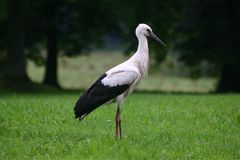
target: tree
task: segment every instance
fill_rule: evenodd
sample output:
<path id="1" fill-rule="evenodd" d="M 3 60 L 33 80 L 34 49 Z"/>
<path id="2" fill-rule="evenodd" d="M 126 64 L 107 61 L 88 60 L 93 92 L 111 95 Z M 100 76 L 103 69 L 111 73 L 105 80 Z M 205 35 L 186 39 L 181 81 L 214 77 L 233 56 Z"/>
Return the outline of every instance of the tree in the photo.
<path id="1" fill-rule="evenodd" d="M 57 21 L 57 11 L 58 5 L 57 0 L 50 0 L 52 1 L 47 0 L 45 4 L 46 22 L 46 27 L 47 45 L 47 52 L 46 69 L 45 73 L 44 82 L 42 83 L 49 85 L 58 87 L 57 74 L 57 58 L 58 54 L 57 45 Z"/>
<path id="2" fill-rule="evenodd" d="M 181 20 L 179 30 L 180 34 L 177 48 L 181 50 L 180 54 L 181 58 L 184 62 L 190 66 L 197 65 L 204 61 L 206 61 L 216 66 L 216 70 L 220 70 L 220 79 L 217 87 L 217 91 L 222 92 L 228 92 L 233 91 L 240 92 L 240 76 L 237 75 L 240 73 L 240 56 L 239 51 L 240 49 L 239 44 L 240 30 L 239 32 L 240 24 L 240 11 L 239 9 L 240 5 L 240 1 L 230 0 L 214 0 L 210 1 L 204 0 L 194 0 L 184 4 L 183 13 L 183 17 L 179 20 Z"/>
<path id="3" fill-rule="evenodd" d="M 6 66 L 5 76 L 8 80 L 21 81 L 28 81 L 28 78 L 26 72 L 26 67 L 24 55 L 24 1 L 22 0 L 15 1 L 13 0 L 9 0 L 8 3 L 8 22 L 7 41 L 8 41 L 7 45 L 7 49 Z"/>
<path id="4" fill-rule="evenodd" d="M 115 21 L 112 17 L 118 18 L 115 15 L 116 10 L 112 9 L 114 2 L 112 1 L 99 0 L 89 1 L 66 1 L 62 0 L 58 1 L 49 1 L 47 0 L 43 1 L 29 1 L 26 4 L 27 11 L 26 16 L 27 16 L 26 20 L 28 25 L 26 29 L 26 33 L 31 33 L 26 36 L 28 53 L 28 56 L 36 60 L 40 57 L 34 56 L 32 52 L 36 52 L 36 48 L 42 48 L 38 46 L 47 47 L 46 69 L 44 83 L 50 85 L 54 86 L 58 86 L 57 77 L 57 63 L 58 51 L 60 51 L 64 54 L 70 56 L 78 54 L 81 54 L 81 51 L 91 48 L 92 46 L 101 44 L 103 35 L 112 33 L 118 31 L 118 21 Z"/>
<path id="5" fill-rule="evenodd" d="M 5 58 L 6 56 L 5 49 L 2 49 L 7 47 L 5 47 L 6 45 L 6 38 L 7 40 L 6 32 L 2 32 L 6 30 L 7 26 L 7 2 L 5 1 L 0 1 L 0 81 L 3 76 L 4 69 L 5 67 L 4 62 L 5 64 Z"/>

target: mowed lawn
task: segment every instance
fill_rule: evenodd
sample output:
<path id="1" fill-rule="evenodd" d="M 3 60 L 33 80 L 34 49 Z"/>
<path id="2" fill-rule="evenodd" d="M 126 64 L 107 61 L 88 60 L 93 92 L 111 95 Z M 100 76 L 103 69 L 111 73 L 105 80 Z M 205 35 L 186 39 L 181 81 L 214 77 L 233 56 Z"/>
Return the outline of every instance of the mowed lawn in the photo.
<path id="1" fill-rule="evenodd" d="M 240 159 L 240 95 L 233 94 L 221 95 L 207 95 L 197 94 L 193 95 L 181 94 L 135 93 L 129 96 L 125 102 L 122 109 L 123 141 L 115 141 L 115 108 L 114 104 L 107 105 L 99 108 L 88 116 L 81 122 L 75 119 L 73 113 L 73 106 L 80 93 L 74 92 L 62 92 L 38 93 L 7 93 L 1 92 L 0 101 L 0 160 L 11 159 L 105 159 L 179 159 Z"/>

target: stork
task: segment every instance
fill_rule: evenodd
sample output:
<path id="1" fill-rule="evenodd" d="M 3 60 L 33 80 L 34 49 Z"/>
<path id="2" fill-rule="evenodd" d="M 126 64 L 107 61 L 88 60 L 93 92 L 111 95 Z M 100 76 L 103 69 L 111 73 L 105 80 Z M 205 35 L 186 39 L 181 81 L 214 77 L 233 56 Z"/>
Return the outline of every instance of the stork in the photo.
<path id="1" fill-rule="evenodd" d="M 112 68 L 99 77 L 87 91 L 82 94 L 78 100 L 75 105 L 74 111 L 75 113 L 75 117 L 81 120 L 94 110 L 100 106 L 106 103 L 115 101 L 117 105 L 115 120 L 116 124 L 116 140 L 120 134 L 120 139 L 122 139 L 121 119 L 120 114 L 120 107 L 127 95 L 129 95 L 140 81 L 144 77 L 147 75 L 149 64 L 149 57 L 148 44 L 147 37 L 151 37 L 161 44 L 165 46 L 165 44 L 154 34 L 152 30 L 148 25 L 144 24 L 139 24 L 135 31 L 136 36 L 138 40 L 138 47 L 136 53 L 130 58 L 126 61 Z"/>

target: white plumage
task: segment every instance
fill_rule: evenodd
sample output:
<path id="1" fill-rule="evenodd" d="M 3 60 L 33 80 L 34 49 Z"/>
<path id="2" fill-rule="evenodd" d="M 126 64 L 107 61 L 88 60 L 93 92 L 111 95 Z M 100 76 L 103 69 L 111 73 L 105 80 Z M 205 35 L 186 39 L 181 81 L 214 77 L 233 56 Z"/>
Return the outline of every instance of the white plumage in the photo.
<path id="1" fill-rule="evenodd" d="M 123 70 L 114 72 L 111 73 L 107 73 L 107 77 L 106 77 L 100 81 L 104 84 L 103 85 L 112 87 L 114 86 L 121 85 L 119 86 L 126 84 L 131 85 L 138 79 L 139 75 L 140 74 L 136 71 L 132 70 Z"/>
<path id="2" fill-rule="evenodd" d="M 120 138 L 122 138 L 121 126 L 120 111 L 120 106 L 123 102 L 125 97 L 135 88 L 142 78 L 146 76 L 148 72 L 149 62 L 149 57 L 147 35 L 153 38 L 157 41 L 161 43 L 165 46 L 165 44 L 154 34 L 149 26 L 145 24 L 139 24 L 135 32 L 138 39 L 138 47 L 136 52 L 131 58 L 124 62 L 114 67 L 103 74 L 78 100 L 74 109 L 76 117 L 81 120 L 87 115 L 95 109 L 105 103 L 109 101 L 116 100 L 117 102 L 116 125 L 116 138 L 118 138 L 118 131 L 120 131 Z"/>

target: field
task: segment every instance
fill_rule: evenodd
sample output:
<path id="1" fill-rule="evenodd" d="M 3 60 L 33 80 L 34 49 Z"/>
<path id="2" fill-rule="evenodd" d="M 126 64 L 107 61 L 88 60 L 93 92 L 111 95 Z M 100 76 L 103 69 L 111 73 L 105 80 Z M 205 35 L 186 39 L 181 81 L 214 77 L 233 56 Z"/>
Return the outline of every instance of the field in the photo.
<path id="1" fill-rule="evenodd" d="M 115 141 L 115 126 L 114 122 L 115 108 L 113 104 L 101 107 L 89 115 L 81 122 L 74 119 L 73 110 L 73 106 L 80 93 L 76 92 L 64 91 L 58 92 L 20 93 L 16 93 L 0 91 L 0 160 L 11 159 L 227 159 L 240 159 L 240 95 L 234 94 L 219 95 L 187 94 L 135 93 L 128 97 L 122 109 L 123 141 Z"/>
<path id="2" fill-rule="evenodd" d="M 99 76 L 112 67 L 128 59 L 128 56 L 124 56 L 120 52 L 116 51 L 114 53 L 110 52 L 102 51 L 96 51 L 92 53 L 93 54 L 69 58 L 67 57 L 63 57 L 59 58 L 59 69 L 58 76 L 59 82 L 62 87 L 66 89 L 77 89 L 81 88 L 84 89 L 93 83 Z M 182 72 L 182 68 L 179 69 L 179 65 L 172 69 L 168 69 L 168 74 L 164 69 L 160 69 L 157 67 L 151 67 L 150 69 L 149 76 L 142 81 L 138 87 L 138 89 L 142 90 L 153 91 L 176 92 L 193 92 L 204 93 L 209 92 L 214 90 L 216 83 L 216 79 L 206 78 L 196 79 L 194 80 L 187 77 L 178 77 L 175 72 Z M 43 66 L 37 66 L 29 60 L 28 65 L 28 73 L 31 79 L 36 82 L 40 83 L 43 79 L 44 74 L 44 70 Z M 162 66 L 162 68 L 167 68 L 165 62 Z M 150 63 L 153 64 L 154 63 L 151 59 Z"/>
<path id="3" fill-rule="evenodd" d="M 99 51 L 88 56 L 83 56 L 71 58 L 63 57 L 59 58 L 59 82 L 62 88 L 68 90 L 57 90 L 38 85 L 39 89 L 27 91 L 0 90 L 0 159 L 93 159 L 108 160 L 117 159 L 221 159 L 240 159 L 240 94 L 204 94 L 213 91 L 216 84 L 216 79 L 204 78 L 193 80 L 183 76 L 179 77 L 174 74 L 184 69 L 176 67 L 169 71 L 162 69 L 167 67 L 165 62 L 161 67 L 151 66 L 149 76 L 140 83 L 138 90 L 127 98 L 122 109 L 123 141 L 116 141 L 115 136 L 115 104 L 109 104 L 101 107 L 92 113 L 80 122 L 74 118 L 73 107 L 80 94 L 79 89 L 86 89 L 100 75 L 106 70 L 128 58 L 118 53 L 110 54 Z M 27 72 L 32 81 L 39 83 L 43 80 L 44 72 L 44 68 L 28 61 Z"/>

